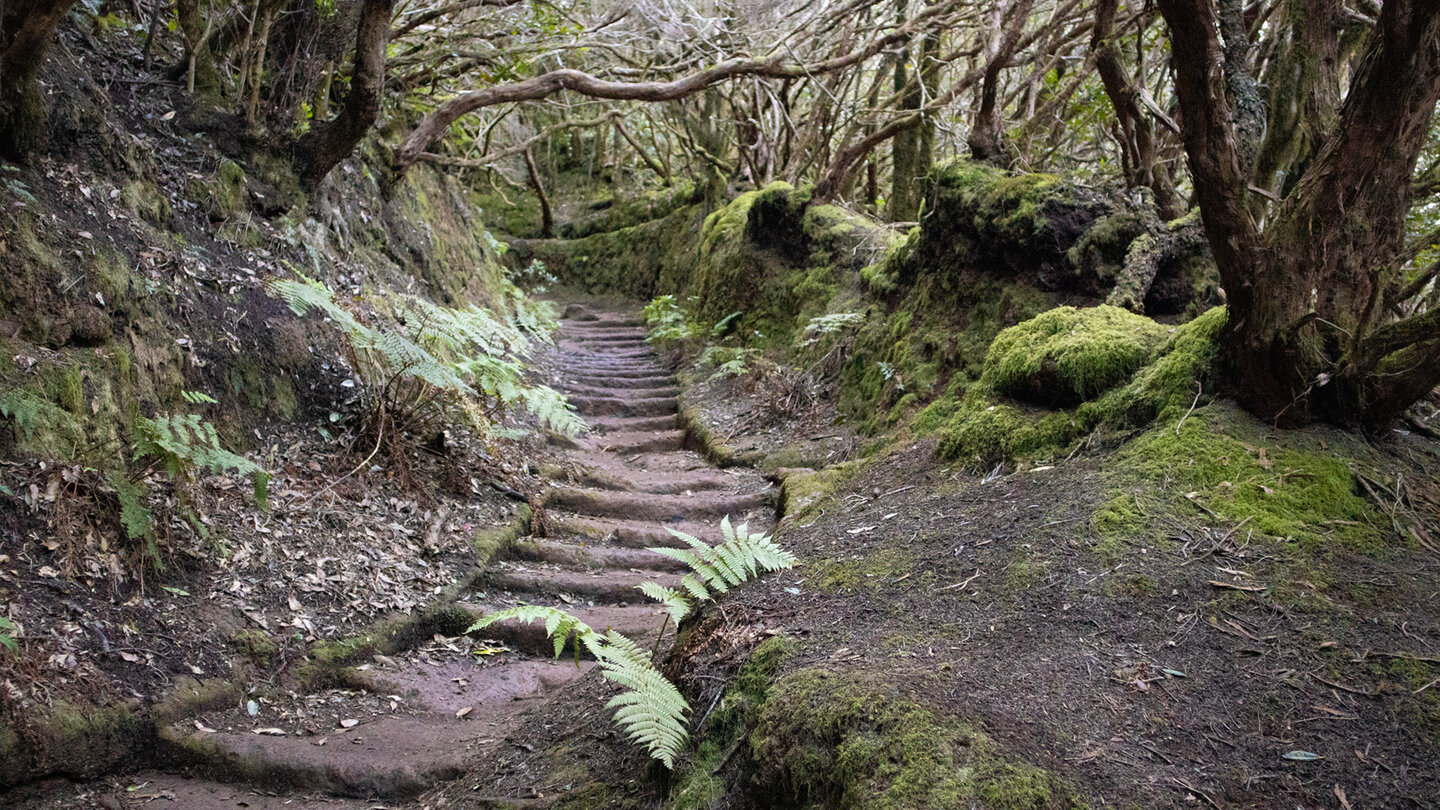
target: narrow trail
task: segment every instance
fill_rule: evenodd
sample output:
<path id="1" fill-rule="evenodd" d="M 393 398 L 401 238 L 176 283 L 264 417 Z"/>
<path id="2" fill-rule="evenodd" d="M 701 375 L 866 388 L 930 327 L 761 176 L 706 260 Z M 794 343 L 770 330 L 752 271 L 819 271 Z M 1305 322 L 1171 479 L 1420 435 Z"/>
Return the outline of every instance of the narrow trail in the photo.
<path id="1" fill-rule="evenodd" d="M 187 719 L 161 732 L 164 749 L 187 775 L 143 773 L 126 780 L 144 787 L 116 800 L 126 806 L 143 797 L 168 797 L 174 806 L 207 810 L 301 806 L 342 810 L 374 806 L 373 799 L 399 803 L 456 777 L 481 757 L 504 766 L 507 755 L 525 744 L 528 712 L 590 670 L 592 662 L 555 661 L 542 626 L 507 622 L 488 627 L 477 651 L 442 637 L 401 657 L 378 656 L 358 674 L 365 681 Z M 644 550 L 658 545 L 684 546 L 666 530 L 667 526 L 715 542 L 723 516 L 768 531 L 774 523 L 774 486 L 752 469 L 718 469 L 688 445 L 678 414 L 678 382 L 646 343 L 644 329 L 635 317 L 569 306 L 553 360 L 558 386 L 591 424 L 593 432 L 576 440 L 550 437 L 563 477 L 544 496 L 550 536 L 521 538 L 502 551 L 459 606 L 477 615 L 524 603 L 561 606 L 598 630 L 614 629 L 648 646 L 662 629 L 663 613 L 635 589 L 646 580 L 673 587 L 683 572 L 675 561 Z M 496 787 L 506 798 L 532 795 L 523 772 L 514 772 Z"/>

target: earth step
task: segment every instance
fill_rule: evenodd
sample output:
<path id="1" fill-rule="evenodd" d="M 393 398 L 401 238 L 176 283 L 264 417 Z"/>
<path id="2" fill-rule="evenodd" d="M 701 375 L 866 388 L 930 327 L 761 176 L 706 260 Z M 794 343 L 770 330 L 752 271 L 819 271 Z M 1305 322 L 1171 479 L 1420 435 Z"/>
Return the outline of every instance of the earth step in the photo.
<path id="1" fill-rule="evenodd" d="M 639 591 L 631 591 L 627 597 L 631 602 L 625 606 L 609 605 L 590 606 L 566 603 L 561 600 L 531 602 L 537 604 L 552 604 L 569 612 L 590 627 L 602 633 L 612 629 L 642 645 L 652 645 L 663 623 L 663 610 L 655 603 L 649 603 Z M 494 623 L 474 634 L 483 639 L 500 642 L 517 652 L 550 658 L 554 651 L 553 641 L 547 636 L 543 622 L 526 623 L 512 619 Z M 472 604 L 461 605 L 477 614 L 477 618 L 511 605 Z"/>
<path id="2" fill-rule="evenodd" d="M 558 508 L 586 515 L 662 522 L 685 519 L 693 520 L 708 517 L 718 520 L 727 515 L 737 518 L 749 512 L 769 505 L 775 496 L 769 490 L 746 494 L 731 494 L 719 495 L 709 492 L 690 495 L 663 495 L 565 487 L 558 487 L 551 490 L 546 499 L 546 508 Z"/>
<path id="3" fill-rule="evenodd" d="M 587 319 L 568 325 L 566 329 L 640 329 L 644 328 L 644 321 L 636 317 L 614 316 L 600 316 L 593 319 Z"/>
<path id="4" fill-rule="evenodd" d="M 581 445 L 595 451 L 625 454 L 664 452 L 682 450 L 686 437 L 685 431 L 676 429 L 667 431 L 637 432 L 618 432 L 588 435 L 581 440 Z"/>
<path id="5" fill-rule="evenodd" d="M 575 343 L 604 344 L 608 346 L 628 344 L 633 345 L 648 345 L 645 332 L 639 331 L 593 332 L 573 332 L 568 330 L 561 336 L 563 340 Z"/>
<path id="6" fill-rule="evenodd" d="M 654 363 L 658 361 L 658 356 L 650 346 L 642 345 L 631 348 L 606 348 L 602 350 L 597 347 L 590 346 L 574 349 L 565 353 L 571 358 L 589 359 L 611 363 L 642 360 Z"/>
<path id="7" fill-rule="evenodd" d="M 688 568 L 684 563 L 641 549 L 560 541 L 542 538 L 525 538 L 514 542 L 510 550 L 512 555 L 525 560 L 577 567 L 602 567 L 616 569 L 627 569 L 631 568 L 686 572 Z"/>
<path id="8" fill-rule="evenodd" d="M 737 489 L 747 483 L 745 478 L 731 475 L 713 468 L 681 472 L 655 473 L 627 469 L 622 471 L 605 468 L 592 468 L 581 474 L 579 483 L 587 487 L 653 494 L 682 494 L 688 491 L 709 491 Z"/>
<path id="9" fill-rule="evenodd" d="M 680 576 L 673 571 L 604 569 L 594 572 L 539 564 L 500 562 L 489 573 L 487 578 L 490 590 L 517 593 L 563 595 L 598 602 L 623 603 L 641 603 L 645 597 L 636 589 L 640 584 L 651 581 L 666 587 L 678 586 Z"/>
<path id="10" fill-rule="evenodd" d="M 580 396 L 568 398 L 570 402 L 583 415 L 638 416 L 658 416 L 678 413 L 678 404 L 676 398 L 651 398 L 628 400 L 612 397 L 597 397 Z"/>
<path id="11" fill-rule="evenodd" d="M 578 373 L 570 375 L 563 381 L 562 385 L 576 384 L 605 386 L 618 384 L 625 385 L 667 387 L 674 387 L 676 383 L 675 375 L 668 373 L 649 373 L 638 375 L 601 375 Z"/>
<path id="12" fill-rule="evenodd" d="M 660 525 L 652 523 L 587 517 L 562 513 L 551 513 L 552 522 L 558 532 L 567 535 L 587 538 L 630 548 L 644 549 L 656 547 L 689 548 L 686 543 L 670 534 L 669 529 L 688 534 L 712 545 L 720 543 L 720 529 L 715 524 L 678 521 Z M 746 522 L 751 532 L 769 532 L 773 527 L 773 520 L 763 516 L 752 516 L 746 521 L 732 519 L 735 524 Z"/>
<path id="13" fill-rule="evenodd" d="M 677 415 L 667 415 L 654 417 L 603 417 L 589 420 L 590 426 L 595 433 L 603 434 L 612 433 L 648 431 L 660 431 L 677 429 L 681 426 Z"/>
<path id="14" fill-rule="evenodd" d="M 628 399 L 639 398 L 676 397 L 680 392 L 679 387 L 644 384 L 629 384 L 617 381 L 607 385 L 593 385 L 572 383 L 565 386 L 566 393 L 572 395 L 597 396 L 608 396 Z"/>
<path id="15" fill-rule="evenodd" d="M 665 373 L 667 370 L 653 358 L 641 358 L 637 360 L 584 360 L 574 364 L 562 365 L 561 374 L 610 375 L 612 379 L 637 379 Z"/>
<path id="16" fill-rule="evenodd" d="M 339 693 L 320 705 L 330 726 L 320 731 L 300 727 L 303 721 L 269 707 L 253 718 L 243 707 L 222 718 L 206 718 L 206 730 L 188 723 L 162 729 L 161 742 L 178 761 L 211 778 L 241 781 L 269 790 L 315 791 L 341 797 L 403 799 L 460 776 L 480 740 L 498 740 L 515 727 L 521 711 L 583 674 L 583 670 L 546 661 L 507 661 L 483 667 L 461 657 L 435 666 L 412 662 L 370 673 L 402 696 L 397 712 L 377 714 L 373 704 L 362 704 L 354 692 Z M 333 717 L 346 716 L 359 722 L 346 729 Z M 261 729 L 278 729 L 284 734 L 256 733 Z M 461 718 L 456 713 L 467 706 L 470 710 Z"/>
<path id="17" fill-rule="evenodd" d="M 114 807 L 134 807 L 173 808 L 177 810 L 235 810 L 242 808 L 257 810 L 372 810 L 378 805 L 371 800 L 330 798 L 319 795 L 266 795 L 248 786 L 216 782 L 157 772 L 141 772 L 125 776 L 126 786 L 143 786 L 130 790 L 125 786 L 117 787 L 110 797 Z M 155 803 L 159 798 L 166 801 Z"/>

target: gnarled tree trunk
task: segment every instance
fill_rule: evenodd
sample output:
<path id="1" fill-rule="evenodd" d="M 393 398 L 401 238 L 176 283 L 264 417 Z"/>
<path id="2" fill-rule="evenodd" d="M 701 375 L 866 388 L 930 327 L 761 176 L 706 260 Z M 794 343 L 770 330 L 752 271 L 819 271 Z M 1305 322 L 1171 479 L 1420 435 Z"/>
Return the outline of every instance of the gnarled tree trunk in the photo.
<path id="1" fill-rule="evenodd" d="M 13 159 L 22 158 L 38 145 L 44 128 L 45 105 L 36 85 L 36 79 L 48 46 L 58 25 L 75 0 L 5 0 L 0 13 L 0 154 Z"/>
<path id="2" fill-rule="evenodd" d="M 344 104 L 335 118 L 316 124 L 294 144 L 294 165 L 303 184 L 310 189 L 316 188 L 332 168 L 348 157 L 374 124 L 379 111 L 384 84 L 386 45 L 389 39 L 390 22 L 395 0 L 364 0 L 357 28 L 354 69 Z"/>
<path id="3" fill-rule="evenodd" d="M 1170 29 L 1176 89 L 1184 119 L 1183 136 L 1202 216 L 1231 309 L 1223 356 L 1234 395 L 1252 412 L 1287 422 L 1323 420 L 1373 428 L 1387 423 L 1440 382 L 1440 309 L 1400 322 L 1389 321 L 1387 291 L 1394 291 L 1414 170 L 1440 96 L 1440 4 L 1429 0 L 1387 0 L 1333 127 L 1317 143 L 1303 173 L 1260 230 L 1252 202 L 1252 169 L 1263 127 L 1255 124 L 1263 107 L 1245 61 L 1246 40 L 1235 36 L 1241 12 L 1236 0 L 1158 0 Z"/>

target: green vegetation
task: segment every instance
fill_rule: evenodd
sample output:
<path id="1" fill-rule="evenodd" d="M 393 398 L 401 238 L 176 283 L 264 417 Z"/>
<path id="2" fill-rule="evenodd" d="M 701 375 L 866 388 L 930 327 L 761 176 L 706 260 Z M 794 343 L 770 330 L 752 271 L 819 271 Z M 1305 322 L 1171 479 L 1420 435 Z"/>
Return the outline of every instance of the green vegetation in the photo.
<path id="1" fill-rule="evenodd" d="M 349 308 L 340 304 L 323 284 L 301 276 L 301 280 L 275 280 L 270 287 L 298 316 L 320 309 L 345 339 L 350 361 L 361 385 L 361 408 L 367 432 L 376 437 L 377 446 L 387 433 L 392 443 L 407 437 L 427 439 L 449 424 L 461 422 L 487 434 L 512 435 L 497 428 L 507 409 L 522 404 L 547 428 L 572 437 L 588 427 L 556 390 L 525 381 L 521 360 L 530 354 L 532 340 L 547 341 L 556 327 L 555 314 L 544 305 L 529 305 L 517 296 L 513 310 L 499 315 L 477 306 L 451 310 L 413 295 L 370 296 L 371 305 L 394 312 L 385 326 L 367 324 Z"/>
<path id="2" fill-rule="evenodd" d="M 1104 306 L 1081 310 L 1062 306 L 999 333 L 989 349 L 981 383 L 999 395 L 1040 405 L 1072 406 L 1091 399 L 1125 381 L 1149 360 L 1154 349 L 1166 338 L 1167 330 L 1152 320 L 1121 309 Z"/>
<path id="3" fill-rule="evenodd" d="M 1246 527 L 1267 535 L 1312 544 L 1336 540 L 1361 549 L 1374 549 L 1384 535 L 1385 522 L 1356 490 L 1355 474 L 1340 453 L 1322 450 L 1323 440 L 1303 433 L 1275 434 L 1228 404 L 1218 403 L 1195 409 L 1181 425 L 1163 421 L 1126 446 L 1109 462 L 1118 483 L 1149 482 L 1148 488 L 1172 499 L 1166 508 L 1181 509 L 1200 507 L 1220 521 L 1231 523 L 1247 521 Z M 1133 502 L 1119 496 L 1094 516 L 1098 529 L 1116 531 L 1136 523 Z"/>
<path id="4" fill-rule="evenodd" d="M 761 787 L 775 797 L 839 808 L 875 808 L 882 810 L 965 807 L 978 801 L 991 810 L 1036 810 L 1085 807 L 1071 787 L 1036 766 L 1008 759 L 982 731 L 966 723 L 931 711 L 915 699 L 894 694 L 882 673 L 835 673 L 818 666 L 785 674 L 771 685 L 749 742 Z"/>
<path id="5" fill-rule="evenodd" d="M 611 699 L 606 709 L 618 709 L 612 718 L 636 742 L 645 746 L 652 757 L 671 769 L 689 739 L 683 718 L 691 709 L 676 687 L 655 668 L 648 655 L 629 639 L 611 630 L 602 634 L 562 609 L 542 606 L 526 605 L 490 613 L 465 630 L 469 634 L 499 621 L 513 619 L 528 623 L 541 620 L 554 643 L 554 653 L 557 658 L 570 643 L 578 659 L 582 649 L 597 661 L 603 676 L 627 690 Z M 723 542 L 713 547 L 692 536 L 671 530 L 671 534 L 686 542 L 690 549 L 650 548 L 654 552 L 683 562 L 692 570 L 681 579 L 681 590 L 666 588 L 646 582 L 638 588 L 649 597 L 661 603 L 677 625 L 693 612 L 694 601 L 711 601 L 711 591 L 722 593 L 762 574 L 793 567 L 795 558 L 772 542 L 768 535 L 748 533 L 745 524 L 732 529 L 727 516 L 721 523 Z"/>
<path id="6" fill-rule="evenodd" d="M 1163 414 L 1178 420 L 1183 410 L 1197 404 L 1212 372 L 1226 315 L 1223 308 L 1212 309 L 1190 323 L 1168 329 L 1144 318 L 1108 306 L 1082 312 L 1064 308 L 1036 318 L 1042 325 L 1022 324 L 1001 334 L 990 351 L 981 381 L 953 405 L 940 400 L 919 417 L 931 426 L 949 411 L 939 450 L 942 457 L 977 462 L 984 467 L 1021 457 L 1057 452 L 1097 430 L 1120 430 L 1146 426 Z M 1063 386 L 1061 401 L 1072 401 L 1076 390 L 1092 392 L 1069 410 L 1052 411 L 1008 403 L 1002 392 L 1018 392 L 1037 400 L 1042 392 L 1055 402 L 1057 386 Z"/>

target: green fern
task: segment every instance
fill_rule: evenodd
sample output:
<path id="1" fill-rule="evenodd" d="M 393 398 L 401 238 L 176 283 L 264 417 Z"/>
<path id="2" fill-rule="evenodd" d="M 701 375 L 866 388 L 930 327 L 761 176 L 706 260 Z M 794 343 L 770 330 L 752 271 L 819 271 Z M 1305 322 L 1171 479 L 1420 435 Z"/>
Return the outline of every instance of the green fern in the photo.
<path id="1" fill-rule="evenodd" d="M 675 759 L 689 740 L 684 717 L 691 709 L 676 687 L 653 666 L 647 653 L 628 638 L 612 630 L 604 636 L 604 644 L 595 652 L 603 677 L 627 689 L 607 702 L 606 709 L 617 709 L 612 719 L 626 731 L 631 740 L 645 746 L 652 757 L 659 760 L 668 768 L 673 768 Z"/>
<path id="2" fill-rule="evenodd" d="M 153 538 L 153 524 L 151 512 L 145 505 L 143 500 L 148 491 L 142 481 L 133 481 L 121 471 L 111 472 L 109 479 L 116 492 L 121 507 L 120 520 L 127 535 L 132 541 Z"/>
<path id="3" fill-rule="evenodd" d="M 13 653 L 17 650 L 17 646 L 12 634 L 15 629 L 14 625 L 8 618 L 0 617 L 0 647 L 3 647 Z"/>
<path id="4" fill-rule="evenodd" d="M 476 632 L 502 620 L 517 619 L 526 623 L 544 621 L 547 635 L 553 639 L 557 659 L 567 644 L 573 642 L 577 659 L 582 649 L 595 658 L 603 676 L 626 690 L 608 701 L 606 708 L 615 710 L 613 718 L 632 740 L 646 747 L 649 754 L 670 769 L 689 739 L 685 718 L 691 708 L 677 689 L 652 663 L 651 655 L 628 638 L 612 630 L 600 634 L 573 615 L 559 608 L 526 605 L 496 611 L 475 622 L 466 633 Z M 691 549 L 650 549 L 685 562 L 693 569 L 680 580 L 685 592 L 648 582 L 638 587 L 646 596 L 662 604 L 677 625 L 694 611 L 688 596 L 700 601 L 711 599 L 710 590 L 722 592 L 761 573 L 793 567 L 797 559 L 765 535 L 748 533 L 746 523 L 734 528 L 727 517 L 721 521 L 722 543 L 714 548 L 692 536 L 671 530 Z"/>
<path id="5" fill-rule="evenodd" d="M 392 321 L 383 326 L 368 325 L 336 300 L 326 286 L 303 276 L 298 280 L 272 280 L 269 288 L 299 316 L 319 309 L 336 326 L 351 349 L 352 363 L 362 384 L 362 406 L 388 423 L 415 432 L 461 418 L 486 435 L 505 436 L 510 434 L 496 425 L 509 409 L 519 406 L 531 412 L 548 428 L 573 436 L 589 428 L 557 392 L 527 383 L 522 359 L 528 357 L 536 341 L 547 342 L 558 327 L 552 304 L 531 302 L 511 285 L 502 296 L 503 310 L 493 311 L 478 307 L 447 308 L 413 295 L 388 294 L 371 298 L 379 317 Z"/>
<path id="6" fill-rule="evenodd" d="M 677 624 L 694 610 L 686 595 L 697 601 L 708 601 L 712 599 L 711 591 L 722 593 L 761 574 L 791 568 L 796 564 L 796 557 L 779 546 L 765 533 L 749 533 L 747 523 L 733 528 L 727 515 L 721 522 L 722 542 L 714 547 L 691 535 L 667 528 L 670 533 L 687 544 L 689 549 L 661 547 L 648 549 L 654 553 L 683 562 L 692 570 L 680 580 L 681 590 L 664 588 L 653 583 L 646 583 L 638 587 L 645 595 L 663 604 Z"/>
<path id="7" fill-rule="evenodd" d="M 64 415 L 61 409 L 47 399 L 20 388 L 13 388 L 0 394 L 0 416 L 9 419 L 22 434 L 28 437 L 33 436 L 38 429 L 43 429 L 45 425 L 54 423 Z"/>
<path id="8" fill-rule="evenodd" d="M 527 624 L 537 621 L 544 621 L 547 636 L 554 640 L 554 654 L 557 659 L 569 641 L 575 640 L 577 654 L 583 640 L 594 635 L 593 629 L 574 616 L 563 610 L 557 608 L 531 605 L 523 605 L 491 613 L 478 620 L 466 630 L 467 634 L 479 631 L 497 622 L 512 619 L 516 619 Z"/>

